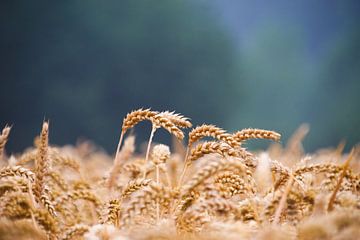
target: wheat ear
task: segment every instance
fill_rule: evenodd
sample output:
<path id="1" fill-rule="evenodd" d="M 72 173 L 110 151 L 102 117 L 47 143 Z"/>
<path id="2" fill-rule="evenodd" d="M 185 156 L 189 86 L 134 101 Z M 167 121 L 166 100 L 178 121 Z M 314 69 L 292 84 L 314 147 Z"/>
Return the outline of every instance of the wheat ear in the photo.
<path id="1" fill-rule="evenodd" d="M 151 132 L 147 146 L 147 149 L 145 159 L 145 166 L 147 165 L 149 157 L 151 144 L 156 130 L 161 127 L 165 129 L 176 137 L 181 140 L 184 138 L 184 134 L 171 120 L 160 114 L 157 114 L 150 118 L 150 119 L 152 123 L 152 128 Z M 146 168 L 144 168 L 143 178 L 146 178 Z"/>
<path id="2" fill-rule="evenodd" d="M 160 114 L 157 114 L 150 118 L 153 124 L 156 128 L 160 128 L 161 127 L 165 129 L 171 134 L 172 134 L 176 137 L 181 140 L 184 138 L 184 133 L 169 119 L 165 116 Z"/>
<path id="3" fill-rule="evenodd" d="M 140 108 L 140 109 L 133 111 L 127 114 L 127 116 L 123 119 L 122 130 L 120 136 L 119 142 L 118 143 L 114 162 L 118 157 L 118 156 L 124 136 L 128 129 L 132 128 L 133 127 L 140 122 L 144 120 L 150 120 L 150 118 L 154 116 L 159 112 L 152 111 L 149 109 L 144 109 Z"/>
<path id="4" fill-rule="evenodd" d="M 108 202 L 106 219 L 105 220 L 103 223 L 116 225 L 114 226 L 118 227 L 119 225 L 120 214 L 121 208 L 121 200 L 117 199 L 113 199 Z"/>
<path id="5" fill-rule="evenodd" d="M 0 178 L 11 176 L 18 176 L 23 177 L 33 182 L 35 178 L 35 174 L 32 171 L 20 166 L 9 166 L 2 168 L 0 171 Z"/>
<path id="6" fill-rule="evenodd" d="M 128 183 L 124 188 L 121 195 L 122 198 L 125 199 L 131 195 L 134 192 L 140 189 L 149 185 L 152 181 L 151 179 L 135 179 L 137 180 L 132 180 L 128 182 Z"/>
<path id="7" fill-rule="evenodd" d="M 168 189 L 163 186 L 164 185 L 159 185 L 153 182 L 139 192 L 139 194 L 133 197 L 127 207 L 124 211 L 121 227 L 126 226 L 131 223 L 132 218 L 136 215 L 138 211 L 143 215 L 148 214 L 150 210 L 150 207 L 158 202 L 161 204 L 165 204 L 171 197 Z"/>
<path id="8" fill-rule="evenodd" d="M 188 159 L 189 159 L 189 164 L 194 161 L 208 154 L 216 153 L 224 157 L 225 156 L 231 156 L 235 157 L 238 156 L 237 151 L 235 150 L 230 146 L 224 143 L 218 142 L 203 142 L 205 143 L 198 144 L 191 152 Z"/>
<path id="9" fill-rule="evenodd" d="M 188 128 L 192 127 L 192 123 L 188 120 L 190 119 L 179 114 L 174 112 L 175 111 L 169 112 L 171 111 L 164 111 L 159 113 L 159 115 L 160 115 L 167 118 L 168 119 L 178 127 L 181 128 Z"/>
<path id="10" fill-rule="evenodd" d="M 214 125 L 203 124 L 203 125 L 197 127 L 192 130 L 189 134 L 188 146 L 190 147 L 194 143 L 205 137 L 212 137 L 219 140 L 224 142 L 233 147 L 239 146 L 238 145 L 238 143 L 234 140 L 233 136 L 225 131 L 225 130 Z"/>
<path id="11" fill-rule="evenodd" d="M 235 147 L 239 144 L 233 139 L 232 135 L 228 133 L 223 129 L 216 126 L 214 125 L 204 124 L 199 126 L 198 126 L 192 130 L 189 134 L 188 144 L 184 161 L 184 163 L 178 186 L 180 186 L 182 183 L 184 177 L 188 168 L 189 163 L 188 156 L 192 146 L 194 143 L 205 137 L 212 137 L 219 140 L 224 142 L 231 146 Z"/>
<path id="12" fill-rule="evenodd" d="M 251 139 L 269 139 L 275 141 L 279 141 L 281 137 L 282 136 L 278 133 L 274 131 L 271 131 L 262 129 L 258 129 L 248 128 L 249 129 L 244 129 L 233 134 L 233 138 L 238 142 L 242 142 Z"/>
<path id="13" fill-rule="evenodd" d="M 33 189 L 35 197 L 39 203 L 44 192 L 45 182 L 45 176 L 47 175 L 49 166 L 48 155 L 48 132 L 49 126 L 48 122 L 44 122 L 42 128 L 42 130 L 40 136 L 40 143 L 38 149 L 36 160 L 35 176 L 34 189 Z"/>
<path id="14" fill-rule="evenodd" d="M 5 126 L 2 131 L 2 134 L 0 136 L 0 160 L 4 159 L 3 158 L 5 146 L 7 142 L 9 134 L 10 134 L 11 127 L 9 126 Z"/>
<path id="15" fill-rule="evenodd" d="M 197 187 L 202 184 L 207 179 L 212 176 L 214 176 L 217 172 L 222 171 L 233 168 L 240 170 L 240 172 L 246 172 L 246 165 L 245 165 L 238 159 L 222 159 L 220 160 L 215 162 L 211 162 L 203 168 L 198 171 L 186 184 L 182 189 L 182 196 L 186 196 L 187 195 Z"/>

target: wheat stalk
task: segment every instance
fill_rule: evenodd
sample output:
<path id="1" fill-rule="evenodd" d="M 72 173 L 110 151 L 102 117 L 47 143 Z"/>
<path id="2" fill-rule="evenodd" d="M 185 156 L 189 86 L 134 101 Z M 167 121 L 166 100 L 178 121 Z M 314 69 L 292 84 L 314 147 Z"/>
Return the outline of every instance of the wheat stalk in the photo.
<path id="1" fill-rule="evenodd" d="M 340 188 L 342 182 L 346 174 L 346 170 L 348 169 L 351 159 L 352 160 L 355 153 L 355 148 L 353 148 L 350 153 L 347 159 L 343 165 L 342 168 L 343 168 L 334 191 L 333 192 L 330 198 L 327 209 L 328 211 L 332 211 L 333 209 L 334 202 L 336 198 L 336 195 Z"/>
<path id="2" fill-rule="evenodd" d="M 124 147 L 121 150 L 118 157 L 115 160 L 112 168 L 110 172 L 110 175 L 108 181 L 108 188 L 111 189 L 112 189 L 113 186 L 119 173 L 123 162 L 129 159 L 134 152 L 135 150 L 135 137 L 133 136 L 129 136 L 131 137 L 126 138 L 124 143 Z"/>

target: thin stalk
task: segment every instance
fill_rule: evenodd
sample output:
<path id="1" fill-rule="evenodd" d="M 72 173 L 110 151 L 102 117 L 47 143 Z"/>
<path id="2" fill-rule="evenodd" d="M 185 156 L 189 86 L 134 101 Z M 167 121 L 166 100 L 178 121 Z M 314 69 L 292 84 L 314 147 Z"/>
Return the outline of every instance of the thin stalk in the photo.
<path id="1" fill-rule="evenodd" d="M 330 211 L 332 211 L 334 207 L 333 206 L 334 203 L 336 198 L 336 195 L 339 190 L 341 186 L 341 184 L 346 174 L 346 172 L 351 161 L 354 155 L 355 150 L 353 148 L 350 153 L 347 159 L 343 165 L 343 169 L 339 178 L 336 186 L 334 191 L 331 196 L 330 201 L 329 201 L 327 210 Z"/>
<path id="2" fill-rule="evenodd" d="M 292 173 L 291 172 L 290 178 L 283 194 L 279 203 L 279 205 L 277 209 L 276 210 L 273 223 L 275 225 L 279 223 L 281 214 L 282 211 L 285 206 L 287 198 L 288 195 L 290 191 L 294 181 L 294 177 Z"/>
<path id="3" fill-rule="evenodd" d="M 159 201 L 157 198 L 156 209 L 156 221 L 158 224 L 160 217 L 160 210 Z M 160 174 L 159 170 L 159 166 L 160 165 L 156 164 L 156 182 L 158 185 L 160 181 L 159 178 L 159 174 Z"/>
<path id="4" fill-rule="evenodd" d="M 115 163 L 119 160 L 116 159 L 118 159 L 118 155 L 120 151 L 121 146 L 125 132 L 123 131 L 121 131 L 121 133 L 120 138 L 118 143 L 116 152 L 114 160 L 114 164 Z"/>
<path id="5" fill-rule="evenodd" d="M 164 170 L 167 182 L 167 184 L 171 189 L 173 187 L 171 181 L 170 177 L 166 168 L 165 167 L 165 172 Z"/>
<path id="6" fill-rule="evenodd" d="M 184 162 L 184 164 L 182 172 L 180 176 L 179 183 L 178 181 L 177 187 L 179 188 L 182 184 L 184 177 L 189 165 L 188 162 L 188 157 L 191 147 L 191 146 L 190 144 L 187 148 L 185 157 Z"/>
<path id="7" fill-rule="evenodd" d="M 154 134 L 157 129 L 154 125 L 153 123 L 151 133 L 149 139 L 147 147 L 146 155 L 145 159 L 145 163 L 143 175 L 143 179 L 147 178 L 146 177 L 146 170 L 147 172 L 146 165 L 147 167 L 149 157 L 150 149 L 153 137 L 154 137 Z"/>

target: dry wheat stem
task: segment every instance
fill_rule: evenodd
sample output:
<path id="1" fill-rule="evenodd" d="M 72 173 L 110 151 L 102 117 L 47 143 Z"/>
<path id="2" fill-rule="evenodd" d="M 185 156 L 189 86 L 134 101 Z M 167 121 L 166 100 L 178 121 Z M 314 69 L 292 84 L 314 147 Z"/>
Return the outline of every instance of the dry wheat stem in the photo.
<path id="1" fill-rule="evenodd" d="M 273 224 L 276 225 L 279 223 L 281 214 L 286 204 L 287 197 L 290 191 L 294 181 L 294 176 L 292 173 L 288 182 L 284 192 L 281 197 L 280 201 L 275 213 Z"/>
<path id="2" fill-rule="evenodd" d="M 135 137 L 133 136 L 129 136 L 125 141 L 124 146 L 121 150 L 116 158 L 115 158 L 112 169 L 111 169 L 108 181 L 108 188 L 111 190 L 116 180 L 121 168 L 123 162 L 129 159 L 135 150 L 135 146 L 134 148 L 135 142 Z"/>
<path id="3" fill-rule="evenodd" d="M 143 172 L 143 179 L 147 178 L 146 177 L 146 171 L 147 173 L 146 166 L 147 166 L 149 157 L 151 144 L 154 136 L 154 134 L 157 129 L 155 125 L 152 125 L 152 128 L 148 142 L 147 147 L 145 158 L 145 162 L 144 164 L 145 166 Z"/>
<path id="4" fill-rule="evenodd" d="M 190 147 L 188 146 L 187 145 L 186 152 L 184 160 L 183 168 L 178 182 L 177 185 L 178 189 L 183 183 L 183 181 L 187 170 L 189 166 L 188 162 L 188 158 L 190 151 Z"/>
<path id="5" fill-rule="evenodd" d="M 332 194 L 329 201 L 327 209 L 328 211 L 332 211 L 333 209 L 333 205 L 335 201 L 337 192 L 339 191 L 341 184 L 346 174 L 346 170 L 348 169 L 351 159 L 352 160 L 355 153 L 355 148 L 353 148 L 350 153 L 346 161 L 345 162 L 342 167 L 343 169 L 339 178 L 336 186 L 335 189 Z"/>

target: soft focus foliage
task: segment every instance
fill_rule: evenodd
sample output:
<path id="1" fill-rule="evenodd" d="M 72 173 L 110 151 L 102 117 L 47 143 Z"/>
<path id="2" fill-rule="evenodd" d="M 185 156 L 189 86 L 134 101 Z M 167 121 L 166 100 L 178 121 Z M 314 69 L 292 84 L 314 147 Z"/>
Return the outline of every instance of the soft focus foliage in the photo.
<path id="1" fill-rule="evenodd" d="M 78 1 L 42 1 L 1 1 L 0 6 L 0 77 L 1 81 L 0 108 L 0 126 L 7 124 L 14 125 L 13 133 L 16 144 L 10 139 L 8 149 L 12 152 L 23 150 L 31 140 L 40 121 L 47 117 L 55 127 L 53 133 L 55 144 L 75 143 L 78 138 L 92 139 L 109 152 L 114 150 L 114 129 L 118 129 L 119 124 L 118 118 L 131 109 L 150 106 L 162 109 L 175 109 L 192 116 L 193 123 L 200 124 L 209 121 L 233 130 L 241 127 L 256 126 L 280 129 L 286 140 L 301 123 L 309 123 L 312 130 L 304 145 L 310 150 L 337 144 L 344 138 L 350 146 L 358 143 L 360 115 L 358 110 L 360 82 L 359 76 L 360 46 L 360 5 L 358 0 L 334 1 L 321 0 L 315 2 L 311 0 L 295 1 L 277 0 L 267 4 L 257 0 L 236 1 L 232 0 L 191 1 L 187 0 L 161 1 L 155 5 L 152 1 Z M 170 138 L 161 130 L 159 140 L 169 143 Z M 138 129 L 137 138 L 144 141 L 146 136 L 145 131 Z"/>

